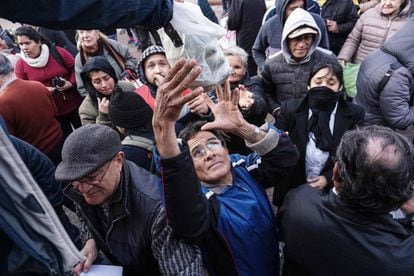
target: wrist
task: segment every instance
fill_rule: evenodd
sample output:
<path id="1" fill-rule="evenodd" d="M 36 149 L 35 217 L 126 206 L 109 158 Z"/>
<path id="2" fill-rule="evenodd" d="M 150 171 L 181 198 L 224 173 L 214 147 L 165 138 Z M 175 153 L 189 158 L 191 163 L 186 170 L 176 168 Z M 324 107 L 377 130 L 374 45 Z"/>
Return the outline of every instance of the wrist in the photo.
<path id="1" fill-rule="evenodd" d="M 255 143 L 263 138 L 266 134 L 264 131 L 260 130 L 260 128 L 252 124 L 246 123 L 246 124 L 239 128 L 239 136 L 245 140 L 250 143 Z"/>

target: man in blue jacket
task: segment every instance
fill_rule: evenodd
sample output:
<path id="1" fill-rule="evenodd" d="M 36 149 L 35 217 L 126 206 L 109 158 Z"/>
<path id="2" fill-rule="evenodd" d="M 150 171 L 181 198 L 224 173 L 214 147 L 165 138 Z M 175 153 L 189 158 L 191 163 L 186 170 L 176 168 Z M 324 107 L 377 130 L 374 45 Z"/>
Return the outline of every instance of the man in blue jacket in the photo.
<path id="1" fill-rule="evenodd" d="M 199 245 L 203 253 L 204 261 L 210 275 L 278 275 L 279 260 L 275 218 L 273 211 L 264 189 L 277 184 L 278 179 L 286 175 L 291 167 L 295 165 L 298 159 L 298 152 L 286 134 L 282 133 L 266 124 L 259 128 L 245 121 L 238 107 L 239 90 L 236 88 L 231 97 L 230 84 L 226 82 L 224 92 L 218 86 L 217 91 L 218 105 L 213 104 L 206 94 L 202 95 L 215 116 L 215 121 L 211 123 L 197 122 L 183 130 L 180 135 L 183 143 L 178 144 L 174 126 L 183 105 L 202 92 L 202 87 L 185 96 L 180 96 L 183 90 L 197 77 L 201 70 L 194 60 L 187 61 L 179 60 L 158 89 L 156 109 L 154 113 L 153 126 L 160 160 L 164 197 L 169 224 L 177 235 Z M 246 157 L 236 154 L 229 155 L 225 145 L 222 131 L 240 136 L 254 152 Z"/>

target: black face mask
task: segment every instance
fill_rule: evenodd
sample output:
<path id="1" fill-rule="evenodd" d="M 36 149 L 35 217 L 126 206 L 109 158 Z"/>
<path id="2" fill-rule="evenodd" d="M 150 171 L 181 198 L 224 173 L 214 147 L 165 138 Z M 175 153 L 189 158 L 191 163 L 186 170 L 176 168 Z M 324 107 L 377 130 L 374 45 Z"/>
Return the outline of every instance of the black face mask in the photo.
<path id="1" fill-rule="evenodd" d="M 333 90 L 325 86 L 317 86 L 319 87 L 314 87 L 308 90 L 309 98 L 309 108 L 313 109 L 317 109 L 323 111 L 332 111 L 334 108 L 339 99 L 342 94 L 343 93 L 333 91 Z"/>

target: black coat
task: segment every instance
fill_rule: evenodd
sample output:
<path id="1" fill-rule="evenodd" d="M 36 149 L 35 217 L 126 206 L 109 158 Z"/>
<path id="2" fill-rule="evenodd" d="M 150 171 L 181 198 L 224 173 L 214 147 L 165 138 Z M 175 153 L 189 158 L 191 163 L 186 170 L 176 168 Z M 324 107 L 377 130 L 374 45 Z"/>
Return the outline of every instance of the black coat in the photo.
<path id="1" fill-rule="evenodd" d="M 231 0 L 228 12 L 228 29 L 237 31 L 236 41 L 237 39 L 237 45 L 245 50 L 249 54 L 248 67 L 249 75 L 253 76 L 257 74 L 257 67 L 252 56 L 252 47 L 261 26 L 263 17 L 266 11 L 265 0 Z"/>
<path id="2" fill-rule="evenodd" d="M 306 146 L 308 139 L 308 133 L 307 129 L 308 119 L 308 96 L 301 100 L 290 100 L 283 103 L 281 108 L 281 112 L 276 119 L 275 125 L 280 129 L 288 132 L 292 141 L 297 147 L 299 151 L 300 157 L 299 161 L 294 171 L 281 181 L 277 185 L 274 190 L 273 202 L 276 206 L 280 206 L 289 190 L 302 184 L 306 183 L 306 172 L 305 168 Z M 348 130 L 353 129 L 363 121 L 364 111 L 361 107 L 347 102 L 340 98 L 336 112 L 333 135 L 335 152 L 344 133 Z M 322 170 L 321 175 L 325 176 L 329 184 L 332 178 L 332 171 L 334 163 L 332 159 L 334 157 L 331 153 Z"/>
<path id="3" fill-rule="evenodd" d="M 89 205 L 81 195 L 70 185 L 65 188 L 64 192 L 74 203 L 97 244 L 98 248 L 110 259 L 113 264 L 124 266 L 124 273 L 127 275 L 160 275 L 158 265 L 152 251 L 151 245 L 153 241 L 151 230 L 155 221 L 155 217 L 162 207 L 160 196 L 158 189 L 158 178 L 143 169 L 138 167 L 130 161 L 125 161 L 122 174 L 122 180 L 115 198 L 120 193 L 121 198 L 113 201 L 108 211 L 109 224 L 106 226 L 100 214 L 104 211 L 97 206 Z"/>
<path id="4" fill-rule="evenodd" d="M 339 33 L 333 33 L 328 31 L 329 42 L 330 50 L 337 55 L 345 42 L 349 34 L 352 30 L 358 19 L 357 9 L 352 0 L 328 0 L 325 4 L 321 9 L 321 15 L 325 22 L 329 19 L 330 20 L 336 21 L 338 25 Z"/>
<path id="5" fill-rule="evenodd" d="M 289 192 L 279 214 L 280 232 L 285 243 L 285 259 L 284 276 L 332 276 L 365 276 L 369 275 L 382 276 L 406 276 L 413 275 L 414 267 L 414 235 L 404 228 L 388 214 L 378 215 L 363 215 L 341 202 L 340 198 L 331 191 L 329 194 L 322 195 L 319 191 L 307 185 L 303 185 Z"/>

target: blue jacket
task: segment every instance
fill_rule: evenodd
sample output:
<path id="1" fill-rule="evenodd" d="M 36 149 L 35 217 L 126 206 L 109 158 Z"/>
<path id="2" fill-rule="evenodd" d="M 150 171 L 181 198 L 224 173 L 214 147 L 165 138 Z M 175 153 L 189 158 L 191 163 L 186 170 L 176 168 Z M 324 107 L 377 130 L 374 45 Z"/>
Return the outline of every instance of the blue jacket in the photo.
<path id="1" fill-rule="evenodd" d="M 71 29 L 101 29 L 113 27 L 124 28 L 140 25 L 151 27 L 162 27 L 172 19 L 172 12 L 173 0 L 74 0 L 70 1 L 64 0 L 43 1 L 33 0 L 26 0 L 14 1 L 6 0 L 1 2 L 0 17 L 8 19 L 14 22 L 18 22 L 60 30 Z"/>
<path id="2" fill-rule="evenodd" d="M 237 154 L 228 156 L 232 164 L 233 184 L 220 194 L 213 194 L 201 185 L 196 175 L 192 159 L 186 146 L 180 154 L 172 158 L 160 160 L 163 184 L 164 200 L 169 224 L 178 235 L 198 244 L 204 253 L 204 260 L 210 275 L 278 275 L 279 262 L 275 218 L 264 189 L 277 184 L 277 180 L 285 176 L 291 167 L 295 165 L 298 157 L 296 149 L 287 136 L 281 134 L 277 146 L 267 153 L 259 157 L 256 152 L 244 157 Z"/>

